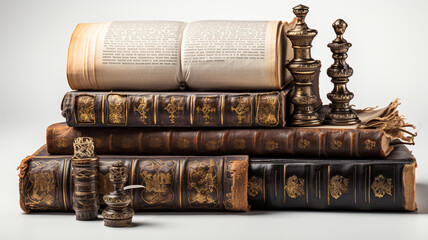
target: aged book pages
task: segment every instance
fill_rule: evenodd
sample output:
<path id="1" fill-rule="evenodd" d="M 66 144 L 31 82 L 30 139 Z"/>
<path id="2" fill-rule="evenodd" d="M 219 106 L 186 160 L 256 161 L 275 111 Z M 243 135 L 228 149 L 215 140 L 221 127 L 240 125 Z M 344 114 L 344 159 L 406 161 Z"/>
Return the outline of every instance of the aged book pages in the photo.
<path id="1" fill-rule="evenodd" d="M 291 80 L 291 76 L 284 71 L 284 54 L 291 59 L 291 45 L 284 40 L 283 32 L 294 26 L 294 21 L 289 24 L 278 21 L 202 21 L 187 24 L 183 22 L 167 21 L 142 21 L 138 22 L 116 22 L 79 24 L 72 35 L 68 53 L 67 76 L 70 87 L 76 90 L 134 90 L 157 91 L 176 90 L 186 88 L 196 90 L 279 90 Z"/>

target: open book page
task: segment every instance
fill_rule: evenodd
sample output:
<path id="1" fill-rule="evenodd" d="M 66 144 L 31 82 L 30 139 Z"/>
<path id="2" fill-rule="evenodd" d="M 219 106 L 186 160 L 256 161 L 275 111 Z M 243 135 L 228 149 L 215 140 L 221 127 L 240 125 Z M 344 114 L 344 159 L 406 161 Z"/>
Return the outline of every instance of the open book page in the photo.
<path id="1" fill-rule="evenodd" d="M 281 89 L 282 85 L 282 79 L 278 65 L 281 61 L 277 60 L 278 54 L 278 45 L 281 21 L 199 21 L 188 24 L 184 32 L 182 47 L 182 69 L 184 80 L 188 88 L 202 90 L 214 90 L 218 89 L 227 90 L 254 90 Z"/>
<path id="2" fill-rule="evenodd" d="M 175 90 L 179 88 L 181 71 L 180 62 L 180 47 L 183 30 L 187 23 L 171 21 L 143 21 L 139 22 L 113 22 L 97 24 L 79 24 L 72 36 L 69 49 L 67 73 L 69 83 L 72 89 L 115 90 L 148 90 L 152 91 Z"/>

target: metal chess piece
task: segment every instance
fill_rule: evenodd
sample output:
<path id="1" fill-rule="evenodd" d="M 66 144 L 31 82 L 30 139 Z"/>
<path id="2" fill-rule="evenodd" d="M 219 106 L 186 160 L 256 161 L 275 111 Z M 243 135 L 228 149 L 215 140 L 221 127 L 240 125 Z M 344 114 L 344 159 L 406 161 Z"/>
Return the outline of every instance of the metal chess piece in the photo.
<path id="1" fill-rule="evenodd" d="M 74 155 L 71 159 L 71 161 L 73 168 L 74 190 L 73 207 L 76 213 L 76 220 L 94 220 L 98 218 L 98 211 L 99 207 L 97 190 L 98 164 L 99 159 L 94 155 L 94 143 L 92 138 L 86 137 L 79 137 L 75 139 L 73 144 L 74 148 Z"/>
<path id="2" fill-rule="evenodd" d="M 110 227 L 124 227 L 129 226 L 132 222 L 132 218 L 134 215 L 134 211 L 129 205 L 132 200 L 131 194 L 126 189 L 145 187 L 141 185 L 133 185 L 124 187 L 128 177 L 127 168 L 122 161 L 118 161 L 113 163 L 109 171 L 109 177 L 114 187 L 114 191 L 108 194 L 104 195 L 103 200 L 108 206 L 102 213 L 104 220 L 104 225 Z"/>
<path id="3" fill-rule="evenodd" d="M 324 123 L 331 125 L 350 125 L 359 123 L 360 121 L 355 111 L 351 109 L 349 102 L 354 98 L 354 94 L 348 90 L 346 85 L 349 81 L 349 77 L 353 75 L 353 69 L 346 63 L 347 53 L 352 44 L 347 42 L 343 37 L 343 35 L 348 25 L 344 20 L 338 19 L 332 25 L 337 36 L 328 46 L 332 50 L 334 62 L 327 70 L 327 75 L 333 79 L 331 81 L 334 85 L 333 91 L 327 94 L 328 99 L 332 102 L 330 105 L 330 109 L 325 116 Z"/>
<path id="4" fill-rule="evenodd" d="M 294 52 L 294 57 L 286 66 L 291 73 L 294 79 L 295 90 L 291 100 L 294 107 L 291 116 L 290 124 L 296 126 L 314 126 L 321 125 L 322 122 L 315 110 L 315 106 L 319 99 L 313 94 L 311 86 L 312 86 L 315 77 L 321 66 L 321 61 L 312 59 L 311 54 L 312 41 L 317 34 L 317 31 L 309 28 L 305 22 L 305 18 L 309 10 L 309 8 L 303 5 L 299 5 L 293 8 L 293 12 L 297 18 L 297 23 L 295 27 L 284 34 L 292 41 L 292 45 Z"/>

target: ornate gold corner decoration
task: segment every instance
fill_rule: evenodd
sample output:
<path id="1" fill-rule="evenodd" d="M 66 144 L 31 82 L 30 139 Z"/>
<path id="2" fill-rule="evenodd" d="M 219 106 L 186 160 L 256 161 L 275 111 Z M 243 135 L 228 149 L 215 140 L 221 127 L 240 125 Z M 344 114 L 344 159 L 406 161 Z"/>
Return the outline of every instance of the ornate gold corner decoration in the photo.
<path id="1" fill-rule="evenodd" d="M 141 193 L 141 199 L 146 203 L 150 205 L 171 204 L 174 200 L 174 193 L 173 189 L 174 181 L 174 169 L 177 163 L 176 161 L 166 160 L 167 161 L 159 160 L 149 160 L 142 162 L 140 172 L 141 184 L 145 186 Z"/>
<path id="2" fill-rule="evenodd" d="M 231 111 L 236 113 L 236 117 L 238 120 L 238 124 L 242 124 L 244 119 L 245 120 L 250 116 L 248 116 L 251 109 L 250 106 L 250 98 L 248 97 L 243 98 L 245 97 L 240 96 L 238 100 L 237 99 L 238 103 L 236 107 L 231 106 Z"/>
<path id="3" fill-rule="evenodd" d="M 329 192 L 332 198 L 336 199 L 340 198 L 343 194 L 347 194 L 349 190 L 348 191 L 348 187 L 349 179 L 343 177 L 343 176 L 336 175 L 330 179 L 329 186 Z"/>
<path id="4" fill-rule="evenodd" d="M 309 140 L 302 138 L 301 137 L 298 141 L 298 148 L 303 149 L 304 149 L 310 146 L 311 142 Z"/>
<path id="5" fill-rule="evenodd" d="M 287 183 L 284 187 L 287 194 L 290 198 L 295 198 L 300 197 L 305 195 L 305 190 L 304 185 L 305 180 L 301 178 L 299 178 L 295 175 L 292 176 L 287 179 Z"/>
<path id="6" fill-rule="evenodd" d="M 173 124 L 177 123 L 176 122 L 175 120 L 177 119 L 179 115 L 179 111 L 184 111 L 184 106 L 183 99 L 182 99 L 178 101 L 177 102 L 175 97 L 171 97 L 170 100 L 165 109 L 169 114 L 170 123 Z"/>
<path id="7" fill-rule="evenodd" d="M 263 182 L 262 178 L 256 177 L 257 176 L 253 176 L 249 179 L 247 188 L 248 196 L 253 197 L 253 198 L 257 196 L 262 192 L 263 188 L 262 184 Z"/>
<path id="8" fill-rule="evenodd" d="M 212 159 L 200 161 L 195 160 L 189 161 L 188 165 L 187 192 L 187 199 L 189 205 L 195 207 L 204 206 L 208 205 L 213 207 L 217 207 L 219 203 L 218 192 L 218 175 L 219 163 Z"/>
<path id="9" fill-rule="evenodd" d="M 210 115 L 211 113 L 215 113 L 217 111 L 216 107 L 212 104 L 209 103 L 210 98 L 209 97 L 205 97 L 204 99 L 204 103 L 202 109 L 201 107 L 197 107 L 196 110 L 199 114 L 201 112 L 204 114 L 203 117 L 205 121 L 204 124 L 207 125 L 211 123 L 210 118 L 211 118 Z"/>
<path id="10" fill-rule="evenodd" d="M 367 150 L 370 150 L 376 146 L 376 142 L 372 140 L 368 139 L 367 138 L 364 142 L 366 151 Z"/>
<path id="11" fill-rule="evenodd" d="M 390 178 L 386 179 L 383 175 L 380 175 L 376 177 L 371 185 L 371 188 L 377 198 L 383 198 L 385 194 L 392 196 L 392 187 L 393 189 L 392 183 L 392 179 Z"/>
<path id="12" fill-rule="evenodd" d="M 331 149 L 336 150 L 340 149 L 342 147 L 343 143 L 342 141 L 335 139 L 333 139 L 330 143 L 330 145 Z"/>
<path id="13" fill-rule="evenodd" d="M 94 124 L 95 122 L 95 112 L 94 108 L 95 102 L 95 97 L 91 95 L 81 95 L 76 97 L 77 115 L 77 122 L 80 123 Z"/>
<path id="14" fill-rule="evenodd" d="M 190 147 L 190 143 L 188 139 L 184 138 L 180 137 L 182 138 L 178 138 L 177 143 L 177 147 L 180 149 L 188 149 Z"/>
<path id="15" fill-rule="evenodd" d="M 259 95 L 257 96 L 256 113 L 256 123 L 261 126 L 271 126 L 269 127 L 277 126 L 279 122 L 279 115 L 280 103 L 278 94 L 274 93 L 276 94 L 267 94 Z"/>
<path id="16" fill-rule="evenodd" d="M 146 120 L 148 117 L 147 118 L 147 113 L 150 111 L 149 104 L 146 97 L 141 97 L 138 107 L 134 107 L 134 112 L 138 112 L 140 116 L 140 119 L 143 124 L 147 124 Z"/>
<path id="17" fill-rule="evenodd" d="M 220 146 L 220 142 L 219 141 L 211 140 L 209 141 L 207 141 L 205 145 L 207 150 L 214 151 L 219 150 Z"/>
<path id="18" fill-rule="evenodd" d="M 240 150 L 244 150 L 246 146 L 246 144 L 245 139 L 241 138 L 234 138 L 232 141 L 232 145 L 233 149 Z"/>
<path id="19" fill-rule="evenodd" d="M 161 138 L 157 137 L 150 137 L 149 140 L 149 146 L 152 148 L 160 148 L 162 146 L 162 142 Z"/>
<path id="20" fill-rule="evenodd" d="M 121 125 L 126 125 L 127 121 L 127 106 L 126 108 L 127 100 L 127 96 L 125 96 L 117 94 L 110 94 L 107 96 L 107 100 L 108 120 L 107 119 L 108 124 Z"/>
<path id="21" fill-rule="evenodd" d="M 55 201 L 58 197 L 58 192 L 56 187 L 57 183 L 58 169 L 60 162 L 55 160 L 48 161 L 34 161 L 30 163 L 29 167 L 32 170 L 28 172 L 28 181 L 24 187 L 24 191 L 28 194 L 25 194 L 24 203 L 29 209 L 36 210 L 40 210 L 59 209 L 60 207 L 55 204 Z"/>
<path id="22" fill-rule="evenodd" d="M 279 143 L 274 141 L 267 141 L 265 145 L 265 147 L 268 151 L 272 151 L 278 149 L 279 145 Z"/>

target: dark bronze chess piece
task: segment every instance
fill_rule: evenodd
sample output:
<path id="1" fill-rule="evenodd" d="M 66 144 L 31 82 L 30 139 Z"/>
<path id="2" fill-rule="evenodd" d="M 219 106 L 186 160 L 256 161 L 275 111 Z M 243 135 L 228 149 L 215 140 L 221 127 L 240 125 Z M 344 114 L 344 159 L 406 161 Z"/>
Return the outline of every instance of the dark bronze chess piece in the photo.
<path id="1" fill-rule="evenodd" d="M 76 220 L 93 220 L 97 219 L 99 206 L 97 190 L 98 164 L 99 159 L 94 155 L 94 143 L 92 138 L 86 137 L 79 137 L 75 139 L 73 144 L 74 148 L 74 155 L 71 159 L 73 170 L 74 187 L 73 208 L 76 211 Z"/>
<path id="2" fill-rule="evenodd" d="M 295 27 L 285 33 L 285 34 L 291 41 L 294 52 L 294 57 L 286 66 L 291 73 L 294 79 L 295 90 L 291 100 L 294 108 L 291 115 L 290 124 L 296 126 L 316 126 L 321 124 L 322 122 L 315 110 L 315 106 L 318 101 L 318 99 L 312 91 L 312 87 L 314 79 L 321 66 L 320 61 L 312 59 L 311 54 L 312 41 L 317 34 L 317 31 L 309 28 L 305 22 L 305 18 L 309 10 L 309 8 L 303 5 L 299 5 L 293 8 L 293 12 L 297 18 L 297 22 Z"/>
<path id="3" fill-rule="evenodd" d="M 349 102 L 354 98 L 354 94 L 348 90 L 346 85 L 349 81 L 349 77 L 353 75 L 353 69 L 346 63 L 347 53 L 352 44 L 347 42 L 343 37 L 343 35 L 348 25 L 344 20 L 338 19 L 332 25 L 337 36 L 328 46 L 332 50 L 334 62 L 327 70 L 327 75 L 332 78 L 331 82 L 335 85 L 333 91 L 327 94 L 328 99 L 332 102 L 330 105 L 330 109 L 325 116 L 324 123 L 332 125 L 350 125 L 359 123 L 360 121 L 355 111 L 351 109 Z"/>
<path id="4" fill-rule="evenodd" d="M 127 168 L 122 161 L 117 161 L 112 164 L 109 171 L 109 177 L 114 187 L 114 191 L 106 195 L 104 195 L 103 200 L 108 206 L 102 213 L 104 220 L 104 225 L 110 227 L 124 227 L 129 226 L 132 222 L 132 218 L 134 215 L 134 211 L 129 205 L 132 200 L 131 194 L 123 187 L 126 182 L 128 177 Z M 135 185 L 133 186 L 127 186 L 130 188 L 143 187 L 139 185 Z"/>

